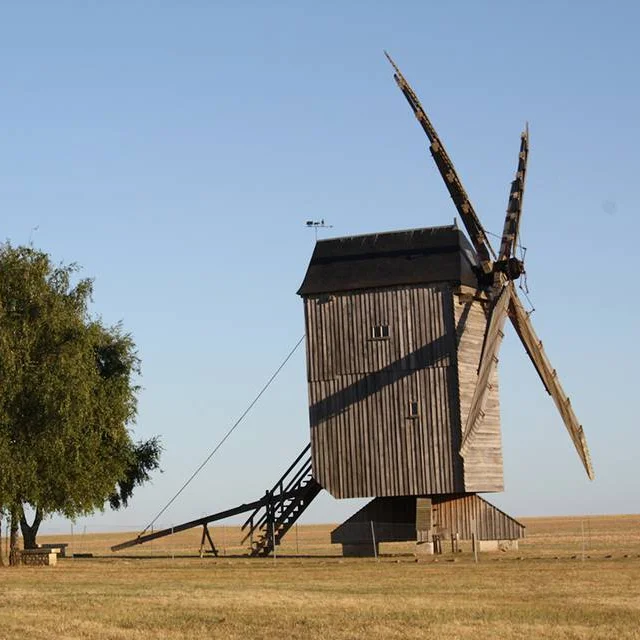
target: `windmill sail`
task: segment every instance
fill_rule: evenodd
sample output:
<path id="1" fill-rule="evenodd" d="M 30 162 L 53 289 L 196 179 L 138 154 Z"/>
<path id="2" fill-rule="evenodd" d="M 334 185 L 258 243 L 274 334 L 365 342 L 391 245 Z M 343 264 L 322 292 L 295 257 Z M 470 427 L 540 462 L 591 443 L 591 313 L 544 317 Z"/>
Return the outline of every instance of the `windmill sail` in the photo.
<path id="1" fill-rule="evenodd" d="M 517 295 L 513 282 L 522 273 L 523 265 L 515 256 L 521 216 L 529 147 L 528 126 L 522 134 L 516 176 L 512 183 L 499 254 L 497 258 L 490 244 L 486 233 L 470 201 L 459 177 L 436 131 L 416 95 L 389 54 L 384 52 L 395 71 L 394 78 L 413 111 L 430 142 L 430 151 L 478 255 L 480 265 L 484 274 L 491 277 L 492 286 L 488 294 L 495 304 L 485 333 L 484 345 L 473 396 L 465 424 L 460 452 L 463 456 L 469 451 L 484 416 L 484 409 L 491 386 L 491 375 L 495 368 L 502 338 L 505 319 L 509 316 L 546 389 L 553 398 L 589 477 L 593 479 L 594 475 L 590 457 L 583 431 L 552 367 Z"/>
<path id="2" fill-rule="evenodd" d="M 414 92 L 389 54 L 385 52 L 387 58 L 395 70 L 394 79 L 407 100 L 430 142 L 430 151 L 445 183 L 452 199 L 459 213 L 478 255 L 483 272 L 488 274 L 492 272 L 491 256 L 496 257 L 486 233 L 481 224 L 450 158 L 447 153 L 436 131 Z"/>
<path id="3" fill-rule="evenodd" d="M 476 384 L 469 411 L 464 428 L 460 453 L 464 456 L 470 448 L 484 417 L 484 410 L 491 387 L 491 376 L 498 362 L 498 352 L 502 341 L 504 325 L 507 315 L 511 289 L 508 285 L 508 276 L 517 277 L 518 273 L 511 274 L 508 261 L 514 251 L 522 208 L 522 196 L 524 189 L 528 151 L 528 128 L 522 134 L 516 174 L 511 186 L 504 226 L 499 259 L 505 267 L 495 274 L 495 283 L 488 293 L 490 299 L 494 300 L 491 316 L 486 328 Z"/>
<path id="4" fill-rule="evenodd" d="M 506 260 L 515 255 L 523 201 L 529 146 L 528 125 L 521 135 L 521 141 L 516 174 L 512 184 L 508 203 L 499 255 L 499 261 Z"/>
<path id="5" fill-rule="evenodd" d="M 491 387 L 491 378 L 498 362 L 498 354 L 504 333 L 504 328 L 510 296 L 508 285 L 503 285 L 493 307 L 485 336 L 485 342 L 480 361 L 477 381 L 467 417 L 463 435 L 460 453 L 464 456 L 471 446 L 484 417 L 484 410 Z"/>
<path id="6" fill-rule="evenodd" d="M 559 411 L 589 478 L 594 479 L 594 474 L 591 459 L 583 429 L 578 420 L 573 410 L 569 399 L 562 387 L 557 374 L 550 363 L 544 351 L 542 343 L 536 335 L 528 315 L 516 293 L 513 283 L 509 283 L 510 292 L 509 309 L 509 317 L 548 392 L 552 397 Z"/>

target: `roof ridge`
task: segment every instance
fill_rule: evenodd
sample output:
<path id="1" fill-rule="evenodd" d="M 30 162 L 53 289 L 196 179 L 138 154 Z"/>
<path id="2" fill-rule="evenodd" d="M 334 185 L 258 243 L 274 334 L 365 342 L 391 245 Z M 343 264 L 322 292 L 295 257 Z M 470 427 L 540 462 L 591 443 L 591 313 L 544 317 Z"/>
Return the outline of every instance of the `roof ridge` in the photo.
<path id="1" fill-rule="evenodd" d="M 329 242 L 334 242 L 340 240 L 349 240 L 368 237 L 395 235 L 406 233 L 425 232 L 435 232 L 445 230 L 460 230 L 456 225 L 450 224 L 452 225 L 446 225 L 427 227 L 423 227 L 404 229 L 393 230 L 389 231 L 368 233 L 343 236 L 339 236 L 317 240 L 317 244 Z"/>

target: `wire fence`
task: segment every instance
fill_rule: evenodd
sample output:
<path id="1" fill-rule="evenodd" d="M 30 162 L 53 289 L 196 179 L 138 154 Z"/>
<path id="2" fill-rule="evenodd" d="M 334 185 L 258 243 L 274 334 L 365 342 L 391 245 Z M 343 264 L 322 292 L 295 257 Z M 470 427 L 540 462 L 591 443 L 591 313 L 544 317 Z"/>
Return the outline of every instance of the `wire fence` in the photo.
<path id="1" fill-rule="evenodd" d="M 344 555 L 372 557 L 442 555 L 473 558 L 474 550 L 473 541 L 462 539 L 454 533 L 421 535 L 411 523 L 357 522 L 340 525 L 324 524 L 308 524 L 294 525 L 276 548 L 276 557 L 336 557 Z M 550 557 L 584 559 L 621 555 L 640 557 L 640 515 L 590 518 L 559 518 L 537 519 L 528 526 L 525 538 L 519 540 L 517 546 L 504 541 L 478 541 L 477 550 L 481 560 L 494 552 L 502 557 L 539 558 Z M 247 557 L 251 551 L 251 539 L 242 540 L 246 533 L 236 524 L 208 525 L 217 556 L 200 527 L 161 537 L 146 543 L 133 546 L 115 553 L 110 550 L 112 546 L 135 538 L 140 529 L 132 526 L 70 525 L 67 532 L 48 533 L 45 528 L 37 537 L 40 544 L 64 545 L 67 557 L 161 557 L 165 558 L 210 557 Z M 0 543 L 3 556 L 7 558 L 9 543 L 4 526 Z M 167 522 L 153 530 L 170 529 L 173 523 Z M 254 543 L 260 536 L 256 533 Z"/>

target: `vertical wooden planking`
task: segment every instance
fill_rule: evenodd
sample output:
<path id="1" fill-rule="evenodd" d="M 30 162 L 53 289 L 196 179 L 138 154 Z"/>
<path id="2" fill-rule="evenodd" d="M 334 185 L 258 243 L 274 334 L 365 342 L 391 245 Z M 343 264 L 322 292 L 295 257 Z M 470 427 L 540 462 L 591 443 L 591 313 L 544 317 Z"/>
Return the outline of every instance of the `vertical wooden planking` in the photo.
<path id="1" fill-rule="evenodd" d="M 347 461 L 349 473 L 348 476 L 348 491 L 358 493 L 364 488 L 360 486 L 360 482 L 362 462 L 362 454 L 361 437 L 355 417 L 353 414 L 353 407 L 357 405 L 356 389 L 353 384 L 347 386 L 348 391 L 346 399 L 348 406 L 347 410 L 342 412 L 343 423 L 349 439 L 348 444 L 351 451 L 358 451 L 359 455 L 351 460 L 351 464 Z M 356 377 L 348 376 L 352 380 Z"/>
<path id="2" fill-rule="evenodd" d="M 310 393 L 315 381 L 325 383 L 321 394 L 310 395 L 316 422 L 312 436 L 314 472 L 318 480 L 336 496 L 358 496 L 419 494 L 460 489 L 456 481 L 455 453 L 452 449 L 448 366 L 453 362 L 446 322 L 441 316 L 444 312 L 443 287 L 402 287 L 380 291 L 352 292 L 335 296 L 332 302 L 306 299 L 307 344 Z M 390 334 L 389 340 L 371 340 L 369 331 L 374 324 L 389 324 Z M 411 420 L 407 418 L 410 399 L 418 400 L 420 417 Z"/>
<path id="3" fill-rule="evenodd" d="M 491 379 L 493 388 L 489 393 L 484 418 L 479 428 L 473 445 L 464 457 L 464 487 L 466 491 L 503 491 L 503 474 L 497 369 Z M 455 302 L 455 314 L 458 327 L 459 341 L 457 353 L 457 366 L 459 397 L 459 410 L 461 430 L 464 428 L 477 378 L 477 372 L 487 321 L 483 303 L 478 300 Z"/>
<path id="4" fill-rule="evenodd" d="M 458 531 L 463 539 L 470 539 L 472 532 L 472 524 L 475 520 L 479 540 L 502 540 L 523 538 L 525 534 L 524 526 L 476 494 L 468 494 L 466 495 L 436 496 L 432 498 L 433 508 L 438 514 L 438 526 L 454 533 Z"/>

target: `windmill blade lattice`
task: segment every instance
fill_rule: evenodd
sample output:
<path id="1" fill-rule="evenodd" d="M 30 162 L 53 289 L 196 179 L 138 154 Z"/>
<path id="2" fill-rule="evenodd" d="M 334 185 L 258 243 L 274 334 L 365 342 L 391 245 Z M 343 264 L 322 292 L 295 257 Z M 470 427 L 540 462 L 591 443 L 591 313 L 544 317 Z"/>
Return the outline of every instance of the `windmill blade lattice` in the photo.
<path id="1" fill-rule="evenodd" d="M 522 209 L 529 149 L 529 141 L 528 124 L 521 135 L 521 141 L 516 174 L 511 186 L 499 255 L 499 261 L 505 261 L 512 257 L 515 257 L 515 248 L 516 248 Z"/>
<path id="2" fill-rule="evenodd" d="M 552 397 L 559 411 L 589 478 L 593 480 L 595 476 L 589 451 L 583 429 L 574 412 L 569 399 L 561 385 L 557 373 L 553 368 L 543 348 L 543 344 L 534 331 L 530 318 L 517 295 L 513 283 L 509 283 L 510 294 L 509 315 L 513 325 L 548 392 Z"/>
<path id="3" fill-rule="evenodd" d="M 486 233 L 473 207 L 452 162 L 447 153 L 443 144 L 416 95 L 389 54 L 385 50 L 385 55 L 395 70 L 394 79 L 408 102 L 431 144 L 430 151 L 474 246 L 478 255 L 483 272 L 487 274 L 492 272 L 492 262 L 491 257 L 495 258 L 495 253 L 491 246 Z"/>

